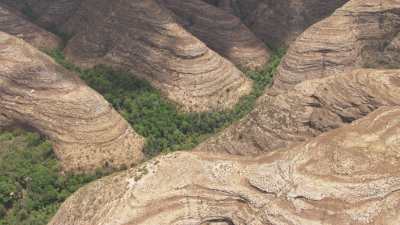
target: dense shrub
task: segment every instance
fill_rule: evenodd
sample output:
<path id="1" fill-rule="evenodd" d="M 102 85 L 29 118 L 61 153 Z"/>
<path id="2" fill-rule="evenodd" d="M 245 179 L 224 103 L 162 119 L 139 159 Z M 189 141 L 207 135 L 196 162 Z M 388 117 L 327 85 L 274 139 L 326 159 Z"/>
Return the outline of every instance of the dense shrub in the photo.
<path id="1" fill-rule="evenodd" d="M 49 54 L 59 63 L 68 69 L 76 71 L 86 83 L 101 94 L 127 119 L 136 131 L 147 139 L 147 145 L 145 151 L 149 156 L 153 156 L 159 153 L 192 148 L 207 136 L 216 132 L 242 117 L 251 111 L 257 98 L 262 94 L 265 88 L 270 82 L 284 52 L 279 50 L 272 58 L 271 62 L 262 71 L 251 71 L 246 73 L 254 82 L 254 86 L 252 92 L 248 95 L 243 97 L 233 110 L 216 112 L 196 113 L 191 113 L 185 114 L 178 111 L 176 106 L 161 96 L 159 92 L 150 86 L 149 82 L 135 78 L 132 74 L 122 71 L 115 71 L 108 67 L 104 66 L 98 66 L 92 69 L 86 70 L 82 70 L 70 63 L 66 61 L 61 51 L 57 50 L 53 50 Z"/>
<path id="2" fill-rule="evenodd" d="M 276 53 L 269 64 L 261 71 L 253 71 L 245 73 L 254 81 L 253 91 L 248 95 L 243 97 L 234 109 L 227 111 L 200 113 L 180 113 L 175 105 L 167 100 L 146 81 L 135 78 L 132 74 L 122 71 L 115 71 L 108 67 L 100 66 L 87 70 L 83 70 L 66 61 L 61 51 L 54 50 L 48 53 L 59 63 L 68 69 L 77 72 L 86 83 L 103 95 L 132 125 L 136 131 L 147 139 L 146 152 L 150 157 L 160 153 L 192 148 L 206 137 L 218 131 L 247 114 L 253 107 L 257 98 L 263 93 L 265 87 L 269 84 L 279 62 L 283 52 Z M 106 174 L 105 172 L 99 172 L 94 175 L 60 175 L 60 170 L 50 144 L 38 135 L 33 133 L 16 130 L 16 131 L 0 133 L 0 225 L 45 225 L 56 211 L 61 203 L 71 194 L 83 185 Z"/>
<path id="3" fill-rule="evenodd" d="M 59 167 L 56 159 L 53 153 L 51 145 L 37 134 L 18 130 L 11 132 L 0 132 L 0 225 L 45 225 L 58 208 L 61 203 L 71 194 L 83 185 L 103 175 L 101 172 L 95 175 L 69 175 L 61 176 Z"/>

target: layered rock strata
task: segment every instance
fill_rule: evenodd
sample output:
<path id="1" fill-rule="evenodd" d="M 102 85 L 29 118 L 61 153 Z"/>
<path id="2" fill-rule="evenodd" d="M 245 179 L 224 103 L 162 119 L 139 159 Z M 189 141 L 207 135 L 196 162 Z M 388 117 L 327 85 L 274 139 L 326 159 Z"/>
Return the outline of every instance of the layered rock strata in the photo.
<path id="1" fill-rule="evenodd" d="M 75 75 L 56 63 L 48 56 L 21 40 L 0 31 L 0 123 L 4 124 L 12 122 L 17 125 L 33 129 L 48 137 L 53 144 L 54 150 L 64 171 L 91 171 L 101 167 L 118 167 L 137 163 L 143 158 L 142 149 L 145 140 L 134 132 L 127 122 L 119 115 L 103 97 L 88 87 Z"/>
<path id="2" fill-rule="evenodd" d="M 399 53 L 398 45 L 400 28 L 400 1 L 384 0 L 379 1 L 371 0 L 352 0 L 336 11 L 333 15 L 309 28 L 291 45 L 278 70 L 278 74 L 275 78 L 273 87 L 274 91 L 288 90 L 296 84 L 306 80 L 330 76 L 351 70 L 355 68 L 399 68 L 397 57 Z"/>
<path id="3" fill-rule="evenodd" d="M 178 21 L 189 31 L 202 41 L 209 47 L 228 59 L 240 68 L 249 69 L 258 69 L 263 67 L 268 61 L 270 54 L 265 45 L 243 24 L 239 18 L 223 10 L 206 3 L 201 0 L 190 0 L 186 1 L 174 0 L 158 0 L 160 2 L 177 15 Z"/>
<path id="4" fill-rule="evenodd" d="M 65 26 L 65 31 L 74 35 L 67 45 L 65 52 L 68 59 L 77 64 L 84 67 L 90 67 L 97 64 L 104 64 L 119 68 L 128 69 L 138 76 L 148 80 L 166 96 L 181 105 L 184 110 L 191 111 L 198 111 L 219 110 L 231 108 L 238 101 L 240 97 L 250 92 L 251 82 L 230 62 L 209 48 L 182 27 L 171 15 L 170 11 L 161 6 L 156 1 L 122 0 L 113 1 L 97 0 L 86 0 L 81 5 L 80 9 L 68 22 Z"/>
<path id="5" fill-rule="evenodd" d="M 256 157 L 232 157 L 224 155 L 211 155 L 207 153 L 195 153 L 181 152 L 159 157 L 139 167 L 101 179 L 82 188 L 66 201 L 49 225 L 112 225 L 155 225 L 234 224 L 259 225 L 263 224 L 278 225 L 298 225 L 399 224 L 400 220 L 400 164 L 398 134 L 400 130 L 400 107 L 383 107 L 357 122 L 327 133 L 293 148 Z"/>
<path id="6" fill-rule="evenodd" d="M 382 106 L 395 106 L 400 105 L 400 70 L 389 70 L 359 69 L 351 72 L 325 78 L 306 81 L 297 85 L 291 90 L 277 96 L 273 96 L 266 94 L 259 99 L 254 110 L 245 118 L 198 146 L 196 150 L 221 151 L 232 154 L 247 155 L 259 154 L 266 151 L 270 151 L 299 143 L 319 135 L 330 130 L 338 128 L 346 124 L 363 117 L 374 110 Z"/>
<path id="7" fill-rule="evenodd" d="M 23 39 L 29 43 L 37 48 L 42 49 L 50 49 L 57 48 L 60 44 L 60 39 L 53 34 L 47 31 L 28 21 L 28 19 L 20 13 L 0 3 L 0 31 L 16 36 Z"/>

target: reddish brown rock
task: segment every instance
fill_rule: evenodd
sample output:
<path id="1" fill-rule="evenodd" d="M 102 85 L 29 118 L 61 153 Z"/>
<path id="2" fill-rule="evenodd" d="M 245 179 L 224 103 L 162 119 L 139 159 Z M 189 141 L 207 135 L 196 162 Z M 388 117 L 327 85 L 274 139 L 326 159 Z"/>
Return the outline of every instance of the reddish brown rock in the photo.
<path id="1" fill-rule="evenodd" d="M 327 133 L 293 148 L 257 157 L 235 157 L 224 155 L 214 155 L 207 153 L 192 153 L 182 152 L 159 157 L 137 168 L 107 177 L 92 183 L 79 190 L 63 204 L 49 225 L 131 225 L 161 225 L 230 224 L 253 225 L 341 225 L 400 224 L 400 143 L 398 139 L 400 128 L 400 107 L 388 108 L 384 107 L 351 125 Z"/>
<path id="2" fill-rule="evenodd" d="M 286 90 L 290 89 L 294 85 L 305 80 L 325 77 L 341 73 L 350 71 L 355 68 L 388 68 L 399 67 L 398 61 L 396 57 L 399 53 L 399 48 L 397 47 L 398 37 L 400 30 L 400 2 L 391 0 L 353 0 L 348 3 L 338 10 L 330 17 L 314 25 L 308 29 L 291 45 L 278 70 L 278 74 L 275 78 L 273 87 L 274 91 Z"/>
<path id="3" fill-rule="evenodd" d="M 389 106 L 400 105 L 400 70 L 384 70 L 360 69 L 351 72 L 325 78 L 306 81 L 296 86 L 289 91 L 277 96 L 271 96 L 266 94 L 259 99 L 254 110 L 243 119 L 200 145 L 197 149 L 211 151 L 223 151 L 231 154 L 248 155 L 258 154 L 300 143 L 330 130 L 335 129 L 362 117 L 382 106 Z"/>
<path id="4" fill-rule="evenodd" d="M 54 35 L 48 32 L 34 24 L 30 22 L 20 13 L 0 3 L 0 31 L 2 31 L 21 38 L 37 48 L 42 49 L 50 49 L 57 48 L 60 44 L 60 39 Z"/>
<path id="5" fill-rule="evenodd" d="M 49 138 L 53 145 L 56 155 L 60 161 L 64 171 L 92 171 L 103 166 L 116 167 L 138 163 L 143 158 L 142 149 L 145 140 L 135 133 L 129 125 L 110 105 L 104 98 L 84 84 L 78 77 L 54 62 L 51 58 L 23 41 L 0 31 L 0 123 L 4 124 L 12 122 L 17 125 L 33 128 Z"/>
<path id="6" fill-rule="evenodd" d="M 189 0 L 185 1 L 177 0 L 158 0 L 164 5 L 178 16 L 178 21 L 189 31 L 202 41 L 209 47 L 228 59 L 241 68 L 252 69 L 262 68 L 267 62 L 270 55 L 265 45 L 243 24 L 239 18 L 223 10 L 206 3 L 201 0 Z"/>

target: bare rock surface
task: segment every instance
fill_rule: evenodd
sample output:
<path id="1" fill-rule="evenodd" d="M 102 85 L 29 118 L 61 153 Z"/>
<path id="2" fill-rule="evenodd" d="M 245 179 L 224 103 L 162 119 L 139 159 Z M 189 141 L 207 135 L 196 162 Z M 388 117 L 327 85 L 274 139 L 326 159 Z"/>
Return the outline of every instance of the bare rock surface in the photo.
<path id="1" fill-rule="evenodd" d="M 21 40 L 0 31 L 0 123 L 12 122 L 18 125 L 33 128 L 49 138 L 53 145 L 55 153 L 60 161 L 64 171 L 86 171 L 105 166 L 116 167 L 138 163 L 143 157 L 142 150 L 144 139 L 135 133 L 129 125 L 110 105 L 103 97 L 85 85 L 78 77 L 57 64 L 48 56 Z"/>
<path id="2" fill-rule="evenodd" d="M 139 167 L 101 179 L 82 188 L 64 203 L 49 225 L 172 225 L 218 224 L 257 225 L 341 225 L 400 224 L 400 218 L 400 144 L 399 140 L 400 124 L 400 107 L 383 107 L 352 124 L 327 133 L 293 148 L 256 157 L 235 157 L 224 155 L 211 155 L 207 153 L 194 153 L 182 152 L 159 157 Z"/>
<path id="3" fill-rule="evenodd" d="M 178 21 L 189 31 L 202 41 L 209 47 L 228 59 L 241 68 L 254 69 L 263 67 L 268 61 L 270 54 L 264 43 L 259 40 L 236 16 L 214 6 L 206 3 L 201 0 L 189 0 L 185 1 L 177 0 L 158 0 L 164 5 L 178 16 Z"/>
<path id="4" fill-rule="evenodd" d="M 39 25 L 48 29 L 58 29 L 67 22 L 69 18 L 73 16 L 78 10 L 82 1 L 83 0 L 53 0 L 51 1 L 47 0 L 47 2 L 43 4 L 44 6 L 38 13 L 38 18 L 34 21 Z"/>
<path id="5" fill-rule="evenodd" d="M 266 151 L 270 151 L 299 143 L 333 129 L 338 128 L 362 117 L 382 106 L 395 106 L 400 105 L 400 70 L 357 69 L 351 72 L 325 78 L 306 81 L 296 86 L 291 90 L 280 95 L 274 96 L 266 94 L 259 99 L 254 110 L 242 120 L 213 137 L 198 146 L 196 150 L 221 151 L 233 154 L 246 155 L 259 154 Z"/>
<path id="6" fill-rule="evenodd" d="M 398 68 L 399 44 L 400 20 L 400 1 L 386 0 L 352 0 L 336 11 L 333 15 L 309 28 L 291 45 L 278 70 L 278 73 L 274 80 L 273 90 L 277 91 L 289 89 L 301 81 L 329 76 L 357 68 Z"/>
<path id="7" fill-rule="evenodd" d="M 13 121 L 4 116 L 5 115 L 0 114 L 0 130 L 9 128 L 11 125 L 12 127 Z"/>
<path id="8" fill-rule="evenodd" d="M 44 49 L 50 49 L 57 48 L 60 44 L 60 39 L 53 34 L 45 30 L 30 22 L 20 13 L 0 3 L 0 30 L 23 39 L 29 43 L 37 48 Z"/>
<path id="9" fill-rule="evenodd" d="M 148 80 L 166 96 L 181 105 L 184 110 L 191 111 L 197 111 L 218 110 L 230 108 L 238 101 L 240 97 L 250 92 L 252 82 L 244 76 L 233 64 L 209 48 L 182 27 L 171 15 L 170 11 L 153 1 L 125 0 L 108 1 L 102 0 L 85 0 L 76 15 L 71 18 L 65 26 L 66 31 L 75 35 L 69 42 L 65 51 L 67 58 L 80 66 L 89 67 L 98 64 L 104 64 L 133 71 L 138 76 Z"/>
<path id="10" fill-rule="evenodd" d="M 55 30 L 60 28 L 63 24 L 67 22 L 70 17 L 76 12 L 80 5 L 81 0 L 16 0 L 0 0 L 0 2 L 20 11 L 25 14 L 27 14 L 31 17 L 29 19 L 33 22 L 39 25 L 48 29 Z"/>
<path id="11" fill-rule="evenodd" d="M 349 0 L 203 0 L 218 7 L 236 15 L 241 18 L 246 25 L 261 39 L 265 42 L 275 47 L 284 46 L 288 46 L 307 28 L 318 21 L 328 16 L 338 8 Z"/>

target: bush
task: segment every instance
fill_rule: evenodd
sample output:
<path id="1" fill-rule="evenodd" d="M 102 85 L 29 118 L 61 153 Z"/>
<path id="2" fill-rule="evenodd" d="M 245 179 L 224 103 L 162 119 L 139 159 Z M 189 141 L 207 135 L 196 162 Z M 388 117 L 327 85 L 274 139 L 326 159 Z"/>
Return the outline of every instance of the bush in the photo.
<path id="1" fill-rule="evenodd" d="M 115 71 L 108 67 L 99 66 L 89 70 L 83 70 L 66 61 L 61 51 L 53 50 L 48 53 L 59 63 L 68 69 L 77 72 L 86 83 L 103 95 L 131 124 L 136 131 L 147 139 L 145 151 L 149 157 L 165 152 L 192 148 L 205 138 L 227 126 L 241 118 L 253 109 L 256 99 L 263 93 L 265 88 L 271 81 L 283 52 L 274 55 L 270 63 L 262 71 L 251 71 L 246 73 L 254 82 L 253 90 L 248 96 L 244 96 L 232 110 L 216 112 L 194 113 L 180 113 L 174 104 L 165 99 L 146 81 L 135 78 L 132 74 L 122 71 Z M 51 144 L 35 133 L 18 131 L 0 133 L 0 225 L 45 225 L 65 199 L 83 185 L 96 179 L 107 173 L 100 171 L 92 175 L 60 175 L 59 166 L 52 150 Z"/>
<path id="2" fill-rule="evenodd" d="M 53 153 L 51 145 L 37 134 L 18 130 L 13 132 L 6 132 L 0 133 L 0 220 L 0 225 L 45 225 L 58 208 L 61 203 L 71 194 L 83 185 L 103 175 L 104 174 L 90 175 L 71 175 L 61 176 L 57 161 Z"/>
<path id="3" fill-rule="evenodd" d="M 54 50 L 48 53 L 60 64 L 70 70 L 77 72 L 86 83 L 105 97 L 125 118 L 140 135 L 146 137 L 147 143 L 145 150 L 148 156 L 153 156 L 160 153 L 193 148 L 203 139 L 229 125 L 235 121 L 241 118 L 252 110 L 257 98 L 263 93 L 265 88 L 271 81 L 277 67 L 284 52 L 279 50 L 272 58 L 270 62 L 263 70 L 257 71 L 250 71 L 246 73 L 248 77 L 254 81 L 254 86 L 252 92 L 247 96 L 242 97 L 238 104 L 231 110 L 216 112 L 194 113 L 180 113 L 175 105 L 162 97 L 160 93 L 156 90 L 146 81 L 135 78 L 132 74 L 124 71 L 115 71 L 108 67 L 104 66 L 98 66 L 92 69 L 87 70 L 83 70 L 68 62 L 60 50 Z"/>

